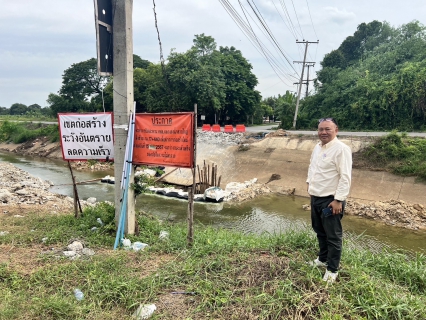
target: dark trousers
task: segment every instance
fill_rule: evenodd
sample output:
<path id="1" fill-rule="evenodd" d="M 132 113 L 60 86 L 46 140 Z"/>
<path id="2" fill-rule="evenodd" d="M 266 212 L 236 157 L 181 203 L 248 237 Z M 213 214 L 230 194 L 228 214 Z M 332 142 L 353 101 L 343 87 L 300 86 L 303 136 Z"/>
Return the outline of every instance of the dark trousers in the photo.
<path id="1" fill-rule="evenodd" d="M 340 214 L 324 217 L 321 210 L 325 208 L 334 200 L 334 196 L 320 197 L 311 196 L 311 218 L 313 230 L 316 232 L 319 245 L 319 250 L 318 257 L 321 262 L 327 262 L 328 266 L 327 269 L 332 272 L 336 272 L 339 268 L 342 248 L 342 240 L 343 232 L 341 222 L 343 216 L 343 212 L 345 205 L 345 201 L 343 204 L 342 213 Z"/>

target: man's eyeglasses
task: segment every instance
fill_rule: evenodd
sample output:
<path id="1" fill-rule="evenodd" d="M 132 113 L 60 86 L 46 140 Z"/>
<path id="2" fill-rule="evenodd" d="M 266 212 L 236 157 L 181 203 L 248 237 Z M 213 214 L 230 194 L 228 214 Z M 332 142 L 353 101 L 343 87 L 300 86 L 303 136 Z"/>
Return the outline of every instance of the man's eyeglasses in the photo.
<path id="1" fill-rule="evenodd" d="M 337 125 L 337 123 L 335 119 L 330 117 L 331 118 L 322 118 L 318 120 L 318 123 L 320 123 L 324 121 L 331 121 L 335 124 Z"/>

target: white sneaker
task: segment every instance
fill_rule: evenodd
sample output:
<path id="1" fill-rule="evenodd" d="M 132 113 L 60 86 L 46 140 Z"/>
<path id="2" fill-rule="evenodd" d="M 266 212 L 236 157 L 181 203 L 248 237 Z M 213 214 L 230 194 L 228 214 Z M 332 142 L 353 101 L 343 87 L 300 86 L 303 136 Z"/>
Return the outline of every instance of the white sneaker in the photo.
<path id="1" fill-rule="evenodd" d="M 338 274 L 338 272 L 334 272 L 334 273 L 328 270 L 327 269 L 325 275 L 324 273 L 323 281 L 325 281 L 329 284 L 331 284 L 335 282 L 337 278 Z"/>
<path id="2" fill-rule="evenodd" d="M 314 260 L 309 262 L 308 264 L 312 266 L 313 267 L 327 267 L 327 262 L 324 262 L 320 261 L 318 257 Z"/>

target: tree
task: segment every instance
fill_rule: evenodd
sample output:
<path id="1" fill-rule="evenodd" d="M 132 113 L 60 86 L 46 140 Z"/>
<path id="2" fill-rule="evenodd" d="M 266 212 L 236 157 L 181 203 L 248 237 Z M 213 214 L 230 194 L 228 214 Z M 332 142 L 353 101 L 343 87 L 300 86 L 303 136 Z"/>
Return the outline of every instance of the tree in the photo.
<path id="1" fill-rule="evenodd" d="M 64 72 L 62 79 L 62 85 L 57 95 L 52 93 L 48 97 L 47 101 L 50 105 L 52 113 L 55 117 L 58 112 L 90 112 L 103 110 L 102 93 L 109 80 L 110 79 L 98 75 L 97 68 L 97 60 L 93 58 L 82 62 L 73 64 L 67 69 Z"/>
<path id="2" fill-rule="evenodd" d="M 133 54 L 133 66 L 134 70 L 136 68 L 147 69 L 152 63 L 150 61 L 142 59 L 141 57 L 135 54 Z"/>
<path id="3" fill-rule="evenodd" d="M 316 127 L 316 119 L 326 116 L 332 116 L 336 118 L 341 128 L 357 130 L 397 130 L 404 131 L 417 129 L 424 130 L 426 115 L 426 28 L 417 21 L 411 22 L 396 29 L 391 28 L 385 23 L 374 21 L 368 24 L 362 23 L 354 35 L 354 39 L 358 39 L 361 55 L 356 59 L 352 55 L 351 62 L 344 68 L 339 68 L 333 61 L 331 53 L 325 57 L 322 63 L 323 69 L 319 70 L 318 77 L 323 85 L 317 88 L 317 93 L 303 100 L 300 114 L 305 119 L 310 119 L 303 123 L 307 127 L 312 128 Z"/>
<path id="4" fill-rule="evenodd" d="M 70 99 L 76 99 L 84 101 L 89 101 L 91 97 L 100 94 L 106 84 L 105 78 L 98 75 L 97 68 L 97 60 L 94 58 L 91 59 L 71 65 L 72 66 L 64 71 L 62 85 L 59 91 L 60 95 Z"/>
<path id="5" fill-rule="evenodd" d="M 26 113 L 28 109 L 29 108 L 25 105 L 20 103 L 15 103 L 11 105 L 9 113 L 11 114 L 9 115 L 22 115 Z"/>
<path id="6" fill-rule="evenodd" d="M 251 71 L 252 67 L 250 63 L 243 57 L 241 51 L 237 50 L 233 47 L 220 47 L 221 59 L 221 68 L 224 76 L 225 84 L 225 94 L 224 115 L 230 118 L 232 123 L 243 123 L 247 122 L 247 116 L 254 115 L 256 110 L 261 110 L 260 105 L 261 96 L 259 92 L 255 90 L 255 86 L 259 83 L 256 77 Z M 256 112 L 261 123 L 263 115 L 262 112 Z"/>

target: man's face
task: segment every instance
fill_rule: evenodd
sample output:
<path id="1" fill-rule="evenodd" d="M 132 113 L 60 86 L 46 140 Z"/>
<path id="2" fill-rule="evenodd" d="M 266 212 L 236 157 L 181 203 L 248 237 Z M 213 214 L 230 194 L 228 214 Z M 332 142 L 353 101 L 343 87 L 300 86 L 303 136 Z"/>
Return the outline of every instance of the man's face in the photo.
<path id="1" fill-rule="evenodd" d="M 318 128 L 318 136 L 321 141 L 323 145 L 326 144 L 331 141 L 335 138 L 338 132 L 338 129 L 336 125 L 333 121 L 327 120 L 319 123 Z"/>

